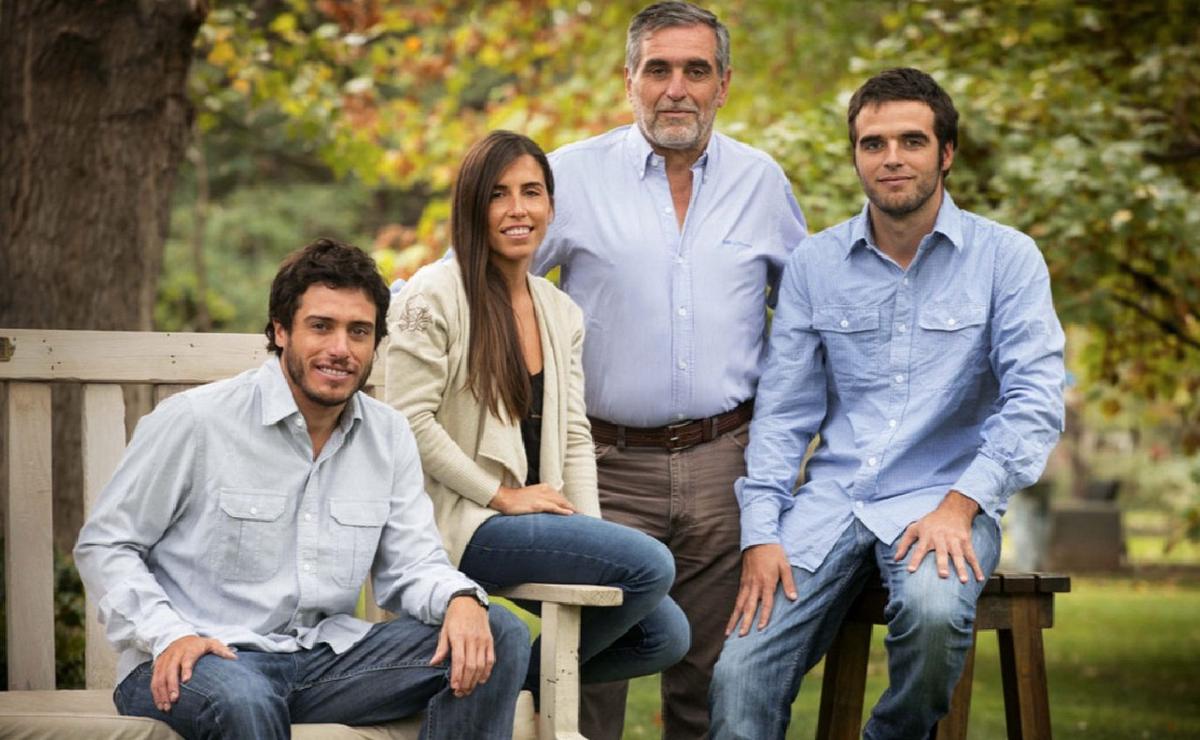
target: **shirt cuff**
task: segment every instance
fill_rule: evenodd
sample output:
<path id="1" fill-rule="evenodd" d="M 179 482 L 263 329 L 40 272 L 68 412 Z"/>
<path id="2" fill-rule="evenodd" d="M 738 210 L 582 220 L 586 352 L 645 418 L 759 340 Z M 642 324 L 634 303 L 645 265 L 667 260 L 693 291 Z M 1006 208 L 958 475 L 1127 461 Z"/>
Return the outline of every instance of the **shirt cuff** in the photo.
<path id="1" fill-rule="evenodd" d="M 181 638 L 191 636 L 198 636 L 198 634 L 190 625 L 182 625 L 153 639 L 149 652 L 150 652 L 154 660 L 175 641 Z"/>
<path id="2" fill-rule="evenodd" d="M 994 519 L 999 518 L 999 510 L 1006 497 L 1008 474 L 1000 464 L 982 454 L 978 454 L 951 488 L 976 501 L 984 512 Z"/>
<path id="3" fill-rule="evenodd" d="M 752 546 L 763 544 L 779 544 L 779 509 L 772 502 L 766 501 L 756 503 L 743 507 L 741 513 L 741 533 L 740 546 L 743 551 Z"/>

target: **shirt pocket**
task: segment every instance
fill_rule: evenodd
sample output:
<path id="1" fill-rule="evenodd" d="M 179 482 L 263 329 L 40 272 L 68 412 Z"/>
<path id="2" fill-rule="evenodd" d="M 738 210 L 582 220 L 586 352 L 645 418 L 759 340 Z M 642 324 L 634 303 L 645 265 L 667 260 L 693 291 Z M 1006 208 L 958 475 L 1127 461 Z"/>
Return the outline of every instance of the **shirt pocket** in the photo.
<path id="1" fill-rule="evenodd" d="M 283 516 L 286 507 L 287 495 L 273 490 L 218 488 L 220 514 L 217 534 L 216 571 L 222 578 L 235 582 L 263 582 L 274 576 L 279 570 L 287 532 L 287 522 Z"/>
<path id="2" fill-rule="evenodd" d="M 388 516 L 390 506 L 388 501 L 375 500 L 369 501 L 334 499 L 329 502 L 336 551 L 333 567 L 333 579 L 339 586 L 349 589 L 358 589 L 367 575 L 377 550 L 382 528 Z"/>
<path id="3" fill-rule="evenodd" d="M 834 377 L 839 389 L 860 388 L 870 384 L 876 379 L 881 345 L 879 308 L 875 307 L 831 306 L 821 306 L 813 309 L 813 326 L 820 334 L 827 354 L 826 361 L 827 367 Z"/>
<path id="4" fill-rule="evenodd" d="M 921 382 L 931 388 L 946 388 L 975 376 L 985 367 L 982 359 L 986 352 L 986 336 L 987 306 L 975 303 L 931 303 L 921 308 L 917 323 L 919 330 L 916 337 L 914 372 L 914 381 Z"/>

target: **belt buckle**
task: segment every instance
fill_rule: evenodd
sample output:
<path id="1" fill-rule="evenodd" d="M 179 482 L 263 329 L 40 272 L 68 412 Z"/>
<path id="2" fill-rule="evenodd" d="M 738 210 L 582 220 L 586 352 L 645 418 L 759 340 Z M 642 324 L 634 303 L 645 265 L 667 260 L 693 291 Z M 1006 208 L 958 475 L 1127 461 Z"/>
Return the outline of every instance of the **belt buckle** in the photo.
<path id="1" fill-rule="evenodd" d="M 673 424 L 667 425 L 666 429 L 668 434 L 667 439 L 667 447 L 668 451 L 680 451 L 694 445 L 688 445 L 678 446 L 681 431 L 692 423 L 694 420 L 686 420 Z"/>

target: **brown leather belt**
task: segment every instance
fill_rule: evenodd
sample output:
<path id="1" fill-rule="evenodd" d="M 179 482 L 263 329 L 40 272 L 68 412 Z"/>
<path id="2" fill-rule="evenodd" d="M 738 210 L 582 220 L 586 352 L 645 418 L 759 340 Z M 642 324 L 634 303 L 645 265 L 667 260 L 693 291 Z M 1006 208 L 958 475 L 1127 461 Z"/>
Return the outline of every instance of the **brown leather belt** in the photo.
<path id="1" fill-rule="evenodd" d="M 751 419 L 753 412 L 753 399 L 749 399 L 730 411 L 704 419 L 690 420 L 671 425 L 652 428 L 641 428 L 618 425 L 593 417 L 589 417 L 593 438 L 596 443 L 614 445 L 621 449 L 627 446 L 664 448 L 669 451 L 680 451 L 714 439 L 736 429 Z"/>

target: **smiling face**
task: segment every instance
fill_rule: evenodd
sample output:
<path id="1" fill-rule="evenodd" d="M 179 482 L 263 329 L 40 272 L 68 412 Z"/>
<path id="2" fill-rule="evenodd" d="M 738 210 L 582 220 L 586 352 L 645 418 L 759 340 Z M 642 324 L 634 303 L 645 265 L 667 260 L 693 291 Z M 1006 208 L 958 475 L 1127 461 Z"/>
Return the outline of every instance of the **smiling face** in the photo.
<path id="1" fill-rule="evenodd" d="M 855 167 L 863 188 L 874 210 L 895 220 L 904 220 L 914 216 L 928 216 L 940 207 L 944 173 L 950 169 L 955 151 L 949 143 L 940 150 L 934 132 L 934 114 L 929 105 L 918 101 L 893 101 L 863 107 L 855 120 L 856 139 L 854 153 Z"/>
<path id="2" fill-rule="evenodd" d="M 642 133 L 655 149 L 689 150 L 702 151 L 707 145 L 717 110 L 725 103 L 731 71 L 727 69 L 720 75 L 717 70 L 717 44 L 715 32 L 705 25 L 663 27 L 642 39 L 640 67 L 635 70 L 625 69 L 626 91 Z"/>
<path id="3" fill-rule="evenodd" d="M 301 413 L 311 422 L 314 417 L 327 414 L 339 414 L 343 406 L 365 383 L 371 372 L 375 346 L 376 306 L 362 288 L 331 288 L 322 284 L 313 284 L 302 294 L 289 331 L 278 321 L 274 322 L 275 341 L 282 351 L 281 358 L 287 380 Z"/>
<path id="4" fill-rule="evenodd" d="M 512 162 L 503 172 L 489 195 L 488 216 L 488 241 L 491 252 L 490 258 L 493 263 L 505 270 L 511 269 L 525 272 L 544 236 L 553 211 L 543 169 L 532 155 L 524 154 Z"/>

